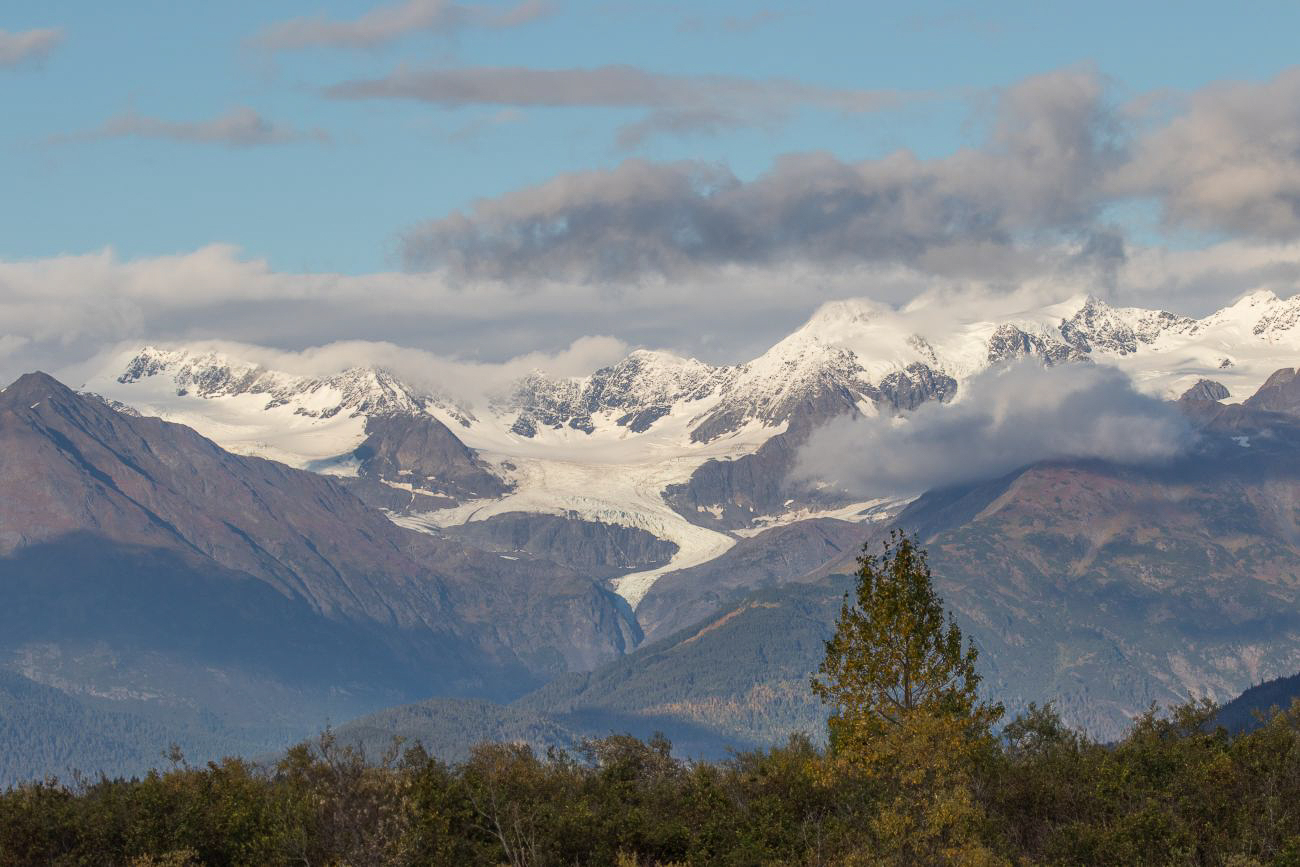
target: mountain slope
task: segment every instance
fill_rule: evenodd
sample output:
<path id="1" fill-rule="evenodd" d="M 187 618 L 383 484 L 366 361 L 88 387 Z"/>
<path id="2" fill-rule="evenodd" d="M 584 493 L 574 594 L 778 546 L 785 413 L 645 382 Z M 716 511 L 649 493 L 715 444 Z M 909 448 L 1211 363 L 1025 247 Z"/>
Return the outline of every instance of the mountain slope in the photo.
<path id="1" fill-rule="evenodd" d="M 799 732 L 819 741 L 824 736 L 825 710 L 807 687 L 833 630 L 835 617 L 851 582 L 845 575 L 803 584 L 759 589 L 703 620 L 589 673 L 566 675 L 506 706 L 454 700 L 438 700 L 384 710 L 339 727 L 339 738 L 365 744 L 368 751 L 382 750 L 395 734 L 422 743 L 445 760 L 462 759 L 473 745 L 489 738 L 524 741 L 542 749 L 551 745 L 572 749 L 585 738 L 625 732 L 646 738 L 659 731 L 668 736 L 679 753 L 694 757 L 722 758 L 732 750 L 768 746 Z"/>
<path id="2" fill-rule="evenodd" d="M 640 636 L 619 599 L 590 579 L 545 561 L 509 558 L 400 528 L 329 478 L 256 458 L 233 456 L 184 426 L 119 413 L 95 398 L 77 395 L 46 375 L 30 373 L 0 393 L 0 640 L 0 664 L 73 694 L 151 703 L 154 708 L 205 708 L 236 726 L 302 727 L 409 698 L 438 694 L 510 696 L 564 671 L 591 667 L 626 651 Z"/>
<path id="3" fill-rule="evenodd" d="M 1220 707 L 1214 722 L 1233 732 L 1250 731 L 1260 726 L 1262 720 L 1268 719 L 1273 709 L 1288 710 L 1300 696 L 1300 674 L 1292 674 L 1253 685 L 1238 696 Z"/>
<path id="4" fill-rule="evenodd" d="M 930 552 L 940 591 L 984 648 L 990 687 L 1011 705 L 1053 697 L 1070 720 L 1097 732 L 1116 734 L 1130 716 L 1152 701 L 1168 705 L 1198 694 L 1224 700 L 1253 682 L 1300 668 L 1300 518 L 1293 505 L 1300 500 L 1300 427 L 1286 417 L 1211 404 L 1201 412 L 1201 447 L 1191 456 L 1160 468 L 1121 467 L 1097 462 L 1036 465 L 993 482 L 925 495 L 896 518 L 899 525 L 919 531 Z"/>
<path id="5" fill-rule="evenodd" d="M 1185 458 L 1160 467 L 1120 466 L 1097 461 L 1041 463 L 990 481 L 925 494 L 892 520 L 863 527 L 816 520 L 773 529 L 745 540 L 713 563 L 667 575 L 647 593 L 638 611 L 653 643 L 592 672 L 562 677 L 511 705 L 570 734 L 655 725 L 703 749 L 721 749 L 721 743 L 769 743 L 799 726 L 816 731 L 820 712 L 806 693 L 807 674 L 815 669 L 836 615 L 844 578 L 830 590 L 813 576 L 852 571 L 860 544 L 896 524 L 920 533 L 930 555 L 938 590 L 979 649 L 985 690 L 1015 712 L 1031 702 L 1054 701 L 1068 721 L 1104 739 L 1118 736 L 1152 701 L 1168 707 L 1194 696 L 1229 699 L 1253 683 L 1300 669 L 1300 435 L 1300 419 L 1283 413 L 1198 399 L 1179 403 L 1199 429 L 1198 448 Z M 800 567 L 823 558 L 831 561 L 806 573 Z M 697 624 L 677 631 L 675 625 L 696 617 Z"/>

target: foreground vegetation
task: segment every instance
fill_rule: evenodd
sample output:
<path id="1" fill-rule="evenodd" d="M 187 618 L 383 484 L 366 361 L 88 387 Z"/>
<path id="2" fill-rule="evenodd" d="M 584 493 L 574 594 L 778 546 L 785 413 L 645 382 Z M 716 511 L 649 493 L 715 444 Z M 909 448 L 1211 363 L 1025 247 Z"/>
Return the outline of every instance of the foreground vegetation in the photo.
<path id="1" fill-rule="evenodd" d="M 372 760 L 328 734 L 293 749 L 271 768 L 231 759 L 195 769 L 174 754 L 171 768 L 140 779 L 29 783 L 0 794 L 0 862 L 7 864 L 365 864 L 656 865 L 683 864 L 1093 864 L 1300 865 L 1300 701 L 1249 732 L 1232 735 L 1214 725 L 1214 706 L 1192 703 L 1162 715 L 1151 709 L 1118 744 L 1100 745 L 1067 728 L 1051 708 L 1032 708 L 997 731 L 1003 708 L 978 699 L 977 657 L 934 594 L 925 555 L 910 538 L 893 536 L 880 557 L 863 557 L 855 594 L 847 598 L 812 690 L 830 706 L 827 750 L 800 736 L 778 748 L 735 755 L 727 761 L 694 763 L 675 758 L 667 740 L 613 736 L 588 742 L 576 755 L 509 744 L 482 744 L 465 762 L 450 766 L 416 747 Z"/>
<path id="2" fill-rule="evenodd" d="M 1164 720 L 1150 713 L 1116 746 L 1098 746 L 1066 730 L 1049 710 L 1038 710 L 1006 726 L 1006 736 L 952 753 L 937 749 L 935 728 L 922 726 L 896 737 L 882 757 L 893 761 L 874 774 L 856 772 L 802 740 L 713 764 L 691 764 L 671 758 L 667 742 L 614 737 L 591 743 L 583 756 L 539 756 L 522 746 L 484 745 L 466 762 L 451 768 L 416 749 L 374 763 L 326 738 L 294 750 L 274 768 L 261 769 L 234 758 L 202 768 L 179 767 L 136 780 L 103 780 L 75 787 L 48 782 L 19 786 L 0 797 L 0 860 L 7 864 L 795 864 L 951 863 L 1160 864 L 1300 864 L 1300 707 L 1281 714 L 1254 732 L 1233 737 L 1204 729 L 1209 709 L 1193 705 Z"/>

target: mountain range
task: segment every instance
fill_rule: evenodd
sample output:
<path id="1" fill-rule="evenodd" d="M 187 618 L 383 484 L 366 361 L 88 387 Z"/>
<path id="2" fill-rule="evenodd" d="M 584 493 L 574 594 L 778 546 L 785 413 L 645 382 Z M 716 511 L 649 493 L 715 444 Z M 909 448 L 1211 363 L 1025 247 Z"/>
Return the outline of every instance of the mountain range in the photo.
<path id="1" fill-rule="evenodd" d="M 1203 695 L 1226 700 L 1254 682 L 1300 671 L 1295 575 L 1300 574 L 1300 378 L 1300 301 L 1256 292 L 1203 319 L 1111 305 L 1091 296 L 1044 306 L 921 302 L 899 309 L 866 301 L 833 302 L 757 359 L 723 366 L 644 349 L 580 378 L 533 372 L 492 391 L 417 386 L 394 370 L 363 368 L 305 374 L 273 369 L 213 345 L 134 347 L 115 354 L 75 391 L 42 374 L 26 375 L 0 393 L 0 580 L 5 596 L 0 663 L 13 679 L 5 694 L 157 739 L 166 731 L 199 752 L 269 750 L 323 723 L 380 712 L 362 727 L 374 735 L 401 705 L 431 740 L 464 747 L 439 721 L 473 734 L 489 716 L 498 730 L 555 742 L 612 727 L 659 727 L 707 751 L 821 728 L 806 687 L 862 546 L 897 525 L 919 533 L 930 550 L 941 594 L 980 647 L 988 691 L 1013 708 L 1053 699 L 1071 722 L 1110 737 L 1147 704 Z M 1158 465 L 1073 458 L 1034 462 L 998 477 L 929 490 L 852 492 L 792 475 L 814 432 L 836 419 L 895 418 L 960 406 L 974 376 L 1026 358 L 1044 365 L 1112 365 L 1187 421 L 1193 445 Z M 124 768 L 149 751 L 135 746 L 103 752 Z M 44 750 L 87 762 L 95 753 Z"/>

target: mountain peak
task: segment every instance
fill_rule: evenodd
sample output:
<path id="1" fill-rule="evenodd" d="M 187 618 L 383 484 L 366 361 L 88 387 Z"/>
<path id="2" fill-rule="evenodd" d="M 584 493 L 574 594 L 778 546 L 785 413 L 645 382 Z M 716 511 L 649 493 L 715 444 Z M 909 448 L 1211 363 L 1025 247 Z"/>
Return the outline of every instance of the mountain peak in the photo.
<path id="1" fill-rule="evenodd" d="M 56 378 L 42 371 L 34 371 L 22 375 L 0 392 L 0 401 L 16 404 L 31 403 L 52 397 L 76 397 L 75 393 Z"/>
<path id="2" fill-rule="evenodd" d="M 1259 289 L 1245 294 L 1236 302 L 1231 306 L 1255 306 L 1266 305 L 1276 303 L 1282 300 L 1275 292 L 1269 289 Z"/>
<path id="3" fill-rule="evenodd" d="M 858 329 L 880 317 L 888 309 L 878 303 L 864 298 L 855 298 L 830 301 L 822 304 L 795 334 L 815 337 L 833 341 L 841 336 L 844 331 Z"/>

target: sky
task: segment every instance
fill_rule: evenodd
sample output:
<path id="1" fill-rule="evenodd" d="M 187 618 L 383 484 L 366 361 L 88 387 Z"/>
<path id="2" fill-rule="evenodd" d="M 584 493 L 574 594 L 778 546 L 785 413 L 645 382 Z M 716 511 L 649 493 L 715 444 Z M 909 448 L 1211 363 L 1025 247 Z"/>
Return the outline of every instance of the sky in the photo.
<path id="1" fill-rule="evenodd" d="M 902 305 L 924 292 L 1037 292 L 1046 299 L 1081 293 L 1201 315 L 1245 291 L 1267 287 L 1287 297 L 1300 288 L 1300 3 L 1068 3 L 630 2 L 623 0 L 359 0 L 322 3 L 0 3 L 0 375 L 68 366 L 124 343 L 221 339 L 296 352 L 346 341 L 353 355 L 404 348 L 479 363 L 538 356 L 565 373 L 644 345 L 730 362 L 753 356 L 798 325 L 824 300 L 859 296 Z"/>

